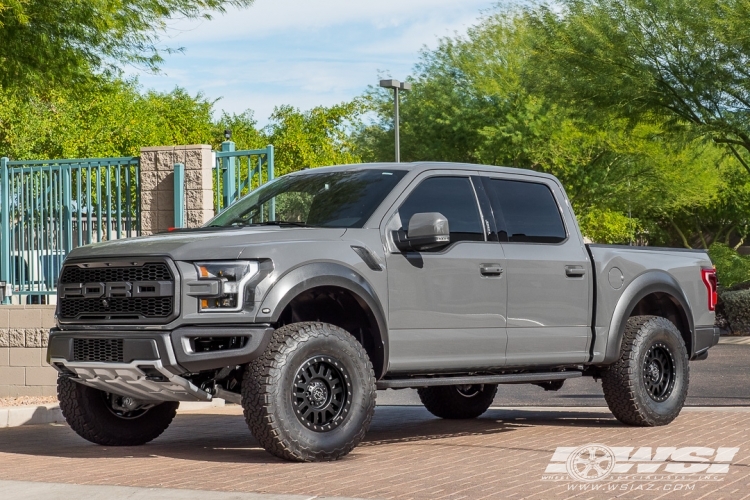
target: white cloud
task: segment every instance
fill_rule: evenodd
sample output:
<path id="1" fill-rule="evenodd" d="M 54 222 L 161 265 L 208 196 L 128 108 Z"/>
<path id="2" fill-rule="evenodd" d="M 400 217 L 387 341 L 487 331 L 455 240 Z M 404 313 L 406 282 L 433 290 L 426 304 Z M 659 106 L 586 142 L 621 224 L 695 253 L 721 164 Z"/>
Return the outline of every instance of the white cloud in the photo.
<path id="1" fill-rule="evenodd" d="M 329 28 L 352 24 L 367 23 L 377 30 L 404 26 L 416 20 L 435 17 L 450 19 L 457 13 L 476 12 L 495 4 L 485 0 L 374 0 L 257 0 L 252 6 L 246 9 L 229 9 L 225 15 L 217 15 L 210 21 L 178 21 L 171 24 L 170 36 L 191 41 L 205 41 L 259 39 L 285 32 L 292 36 L 305 32 L 312 32 Z"/>
<path id="2" fill-rule="evenodd" d="M 244 10 L 233 10 L 210 21 L 176 21 L 170 29 L 166 45 L 174 47 L 185 46 L 185 53 L 167 56 L 161 75 L 138 75 L 145 87 L 168 91 L 178 85 L 193 93 L 202 91 L 210 98 L 223 97 L 216 105 L 217 111 L 241 112 L 251 108 L 262 125 L 276 105 L 290 104 L 305 110 L 317 105 L 329 105 L 348 100 L 362 93 L 368 85 L 376 84 L 379 71 L 404 79 L 418 60 L 422 46 L 435 47 L 439 38 L 465 32 L 493 2 L 488 0 L 314 0 L 257 0 L 253 6 Z"/>

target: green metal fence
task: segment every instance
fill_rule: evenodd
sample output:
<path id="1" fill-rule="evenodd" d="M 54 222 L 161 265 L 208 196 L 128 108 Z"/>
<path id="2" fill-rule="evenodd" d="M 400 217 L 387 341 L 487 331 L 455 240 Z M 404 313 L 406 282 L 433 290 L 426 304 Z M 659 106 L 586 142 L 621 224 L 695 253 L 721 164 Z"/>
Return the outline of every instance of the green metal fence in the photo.
<path id="1" fill-rule="evenodd" d="M 48 303 L 47 296 L 54 294 L 62 262 L 73 248 L 91 243 L 134 236 L 140 234 L 139 197 L 139 159 L 135 157 L 86 159 L 23 161 L 12 161 L 7 158 L 0 158 L 0 281 L 7 281 L 12 287 L 13 293 L 20 296 L 22 302 Z"/>
<path id="2" fill-rule="evenodd" d="M 222 151 L 215 153 L 216 158 L 213 183 L 214 187 L 214 211 L 218 214 L 231 204 L 253 190 L 274 179 L 274 147 L 270 145 L 263 149 L 235 151 L 235 143 L 231 141 L 222 142 Z M 274 207 L 271 207 L 271 218 L 274 218 Z"/>

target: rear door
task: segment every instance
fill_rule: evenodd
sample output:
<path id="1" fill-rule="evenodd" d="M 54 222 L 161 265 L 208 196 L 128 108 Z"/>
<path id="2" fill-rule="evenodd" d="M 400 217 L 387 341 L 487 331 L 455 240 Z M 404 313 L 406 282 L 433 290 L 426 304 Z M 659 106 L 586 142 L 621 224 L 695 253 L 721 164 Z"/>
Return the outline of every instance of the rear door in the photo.
<path id="1" fill-rule="evenodd" d="M 567 202 L 560 187 L 551 179 L 526 176 L 499 175 L 484 177 L 484 185 L 490 199 L 506 261 L 508 287 L 506 364 L 513 367 L 533 364 L 586 362 L 590 333 L 590 264 L 588 255 L 578 233 L 571 211 L 561 209 Z"/>

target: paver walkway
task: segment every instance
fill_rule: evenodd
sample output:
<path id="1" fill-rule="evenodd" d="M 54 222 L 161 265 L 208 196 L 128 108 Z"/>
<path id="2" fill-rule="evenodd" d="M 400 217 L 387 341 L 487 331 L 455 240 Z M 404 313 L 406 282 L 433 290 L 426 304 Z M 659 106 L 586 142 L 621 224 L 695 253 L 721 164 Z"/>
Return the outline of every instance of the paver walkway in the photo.
<path id="1" fill-rule="evenodd" d="M 79 438 L 64 424 L 0 429 L 0 480 L 42 481 L 52 483 L 106 485 L 341 497 L 414 499 L 463 498 L 684 498 L 737 499 L 750 498 L 750 410 L 741 408 L 687 408 L 669 427 L 635 428 L 620 425 L 605 408 L 547 408 L 491 409 L 480 419 L 469 421 L 444 421 L 433 417 L 421 407 L 379 407 L 366 441 L 345 459 L 333 463 L 301 464 L 279 461 L 261 450 L 246 428 L 239 407 L 232 406 L 179 414 L 164 436 L 143 447 L 109 448 L 93 445 Z M 600 481 L 576 481 L 564 471 L 572 449 L 595 442 L 616 453 L 616 468 Z M 632 476 L 639 468 L 652 473 Z M 577 460 L 590 458 L 578 452 Z M 609 463 L 598 461 L 606 469 Z M 728 463 L 718 463 L 730 456 Z"/>

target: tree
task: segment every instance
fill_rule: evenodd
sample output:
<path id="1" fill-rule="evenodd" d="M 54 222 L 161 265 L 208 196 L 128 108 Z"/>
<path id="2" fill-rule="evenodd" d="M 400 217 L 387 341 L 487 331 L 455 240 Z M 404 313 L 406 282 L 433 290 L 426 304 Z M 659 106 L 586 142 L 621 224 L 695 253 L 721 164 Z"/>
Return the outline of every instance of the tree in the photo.
<path id="1" fill-rule="evenodd" d="M 0 155 L 16 159 L 35 159 L 128 156 L 137 156 L 142 146 L 206 143 L 210 141 L 214 125 L 211 118 L 213 103 L 200 94 L 193 96 L 179 88 L 167 93 L 141 90 L 136 81 L 110 81 L 98 79 L 74 89 L 59 88 L 45 92 L 43 96 L 34 93 L 21 97 L 14 93 L 0 91 Z"/>
<path id="2" fill-rule="evenodd" d="M 747 158 L 750 148 L 750 43 L 747 27 L 750 22 L 750 0 L 564 0 L 559 4 L 526 10 L 525 17 L 534 33 L 533 42 L 534 64 L 530 65 L 539 91 L 565 102 L 572 108 L 592 116 L 604 109 L 635 122 L 663 117 L 678 128 L 690 123 L 699 132 L 726 146 L 750 174 Z"/>
<path id="3" fill-rule="evenodd" d="M 291 106 L 281 106 L 274 109 L 269 125 L 262 131 L 269 144 L 273 144 L 276 150 L 275 156 L 277 176 L 305 168 L 342 164 L 358 163 L 362 160 L 354 151 L 348 129 L 362 111 L 362 104 L 356 99 L 355 101 L 329 107 L 316 107 L 308 111 L 303 112 Z"/>
<path id="4" fill-rule="evenodd" d="M 232 135 L 231 139 L 235 144 L 237 150 L 258 149 L 265 148 L 268 144 L 268 139 L 264 135 L 257 125 L 253 111 L 247 109 L 245 112 L 237 114 L 222 113 L 221 117 L 214 124 L 211 143 L 216 151 L 221 150 L 221 143 L 225 141 L 224 131 L 228 129 L 231 131 Z"/>
<path id="5" fill-rule="evenodd" d="M 156 70 L 162 60 L 162 54 L 176 49 L 162 49 L 158 45 L 170 19 L 178 18 L 210 18 L 210 12 L 223 12 L 227 6 L 245 7 L 252 4 L 253 0 L 41 0 L 0 0 L 0 89 L 15 89 L 22 93 L 32 88 L 36 89 L 89 80 L 93 74 L 119 74 L 118 65 L 133 64 Z"/>
<path id="6" fill-rule="evenodd" d="M 715 197 L 720 181 L 718 166 L 723 161 L 723 151 L 710 143 L 696 139 L 692 131 L 667 126 L 663 116 L 652 114 L 640 123 L 632 123 L 605 109 L 596 109 L 595 119 L 584 116 L 557 95 L 540 92 L 534 81 L 542 76 L 534 72 L 537 61 L 532 61 L 533 33 L 525 17 L 515 12 L 503 11 L 485 18 L 464 37 L 445 38 L 436 50 L 424 52 L 412 78 L 413 90 L 403 96 L 401 112 L 402 158 L 406 161 L 458 161 L 527 168 L 554 174 L 562 181 L 572 202 L 584 233 L 596 241 L 625 243 L 637 240 L 653 243 L 683 244 L 673 225 L 692 236 L 695 221 L 673 217 L 707 206 Z M 371 89 L 367 96 L 377 116 L 376 120 L 358 131 L 357 144 L 364 159 L 372 161 L 391 161 L 393 144 L 391 96 L 381 89 Z"/>

